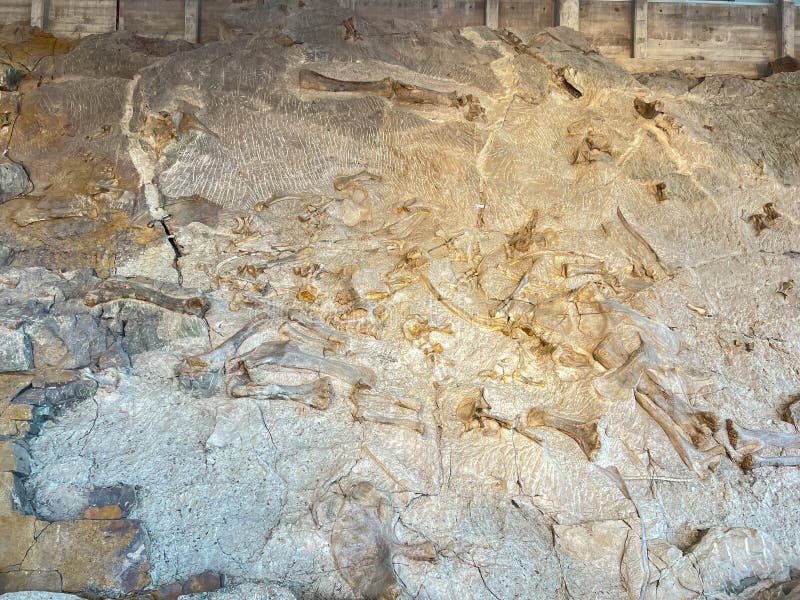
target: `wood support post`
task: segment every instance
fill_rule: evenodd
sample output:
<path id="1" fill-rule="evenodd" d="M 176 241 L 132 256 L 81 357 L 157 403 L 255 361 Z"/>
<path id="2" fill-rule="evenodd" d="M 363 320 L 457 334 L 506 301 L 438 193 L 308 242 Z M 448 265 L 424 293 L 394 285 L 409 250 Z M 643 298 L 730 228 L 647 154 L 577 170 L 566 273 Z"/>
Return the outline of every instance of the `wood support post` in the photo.
<path id="1" fill-rule="evenodd" d="M 31 26 L 46 30 L 49 10 L 49 0 L 31 0 Z"/>
<path id="2" fill-rule="evenodd" d="M 634 0 L 633 38 L 633 58 L 646 58 L 647 37 L 648 5 L 648 0 Z"/>
<path id="3" fill-rule="evenodd" d="M 778 0 L 779 40 L 778 57 L 789 56 L 795 56 L 795 13 L 796 11 L 793 0 Z"/>
<path id="4" fill-rule="evenodd" d="M 558 0 L 558 25 L 569 27 L 576 30 L 579 30 L 579 0 Z"/>
<path id="5" fill-rule="evenodd" d="M 485 25 L 492 30 L 498 29 L 499 25 L 499 0 L 485 0 Z"/>
<path id="6" fill-rule="evenodd" d="M 197 43 L 199 40 L 200 26 L 200 0 L 185 0 L 185 39 L 192 43 Z"/>

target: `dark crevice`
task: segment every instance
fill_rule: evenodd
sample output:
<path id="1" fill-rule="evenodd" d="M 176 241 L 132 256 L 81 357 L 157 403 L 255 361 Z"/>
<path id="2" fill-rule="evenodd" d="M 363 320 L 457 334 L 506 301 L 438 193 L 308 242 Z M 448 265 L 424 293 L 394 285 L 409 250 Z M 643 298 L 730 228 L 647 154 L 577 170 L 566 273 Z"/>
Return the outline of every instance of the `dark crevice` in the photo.
<path id="1" fill-rule="evenodd" d="M 179 285 L 183 286 L 183 278 L 179 263 L 179 259 L 184 255 L 179 245 L 176 240 L 175 235 L 166 223 L 171 218 L 171 214 L 164 217 L 150 222 L 150 227 L 155 226 L 156 222 L 160 224 L 168 242 L 172 248 L 174 253 L 173 265 L 177 273 Z"/>

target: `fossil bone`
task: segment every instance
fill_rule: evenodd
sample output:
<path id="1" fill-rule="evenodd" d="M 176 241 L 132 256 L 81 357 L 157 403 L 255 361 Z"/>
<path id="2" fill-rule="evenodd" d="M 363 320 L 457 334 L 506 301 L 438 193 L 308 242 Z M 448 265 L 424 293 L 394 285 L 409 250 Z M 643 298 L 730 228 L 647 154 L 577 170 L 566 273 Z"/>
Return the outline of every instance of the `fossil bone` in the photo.
<path id="1" fill-rule="evenodd" d="M 99 214 L 98 206 L 89 196 L 77 195 L 73 198 L 67 199 L 44 199 L 37 202 L 24 205 L 20 210 L 14 213 L 12 220 L 21 227 L 27 227 L 35 223 L 57 219 L 78 218 L 97 219 Z"/>
<path id="2" fill-rule="evenodd" d="M 185 389 L 203 395 L 208 395 L 218 390 L 221 386 L 222 374 L 226 361 L 232 357 L 238 349 L 247 339 L 256 334 L 261 327 L 270 321 L 270 317 L 265 317 L 243 327 L 220 345 L 205 353 L 186 358 L 177 366 L 176 373 L 181 386 Z"/>
<path id="3" fill-rule="evenodd" d="M 451 107 L 468 107 L 467 119 L 472 120 L 484 112 L 480 102 L 470 94 L 460 95 L 455 92 L 445 93 L 400 82 L 388 77 L 377 81 L 348 81 L 331 78 L 310 70 L 302 69 L 299 73 L 299 84 L 301 89 L 330 92 L 353 92 L 377 95 L 403 103 L 412 104 L 424 104 Z"/>
<path id="4" fill-rule="evenodd" d="M 305 404 L 319 410 L 324 410 L 328 408 L 334 395 L 330 379 L 326 377 L 321 377 L 312 382 L 298 385 L 289 385 L 269 384 L 263 385 L 252 383 L 241 385 L 232 386 L 230 394 L 234 397 L 249 397 L 272 400 L 288 400 Z"/>
<path id="5" fill-rule="evenodd" d="M 584 423 L 548 414 L 533 407 L 527 414 L 526 419 L 527 426 L 531 428 L 545 427 L 555 429 L 572 438 L 578 445 L 590 461 L 594 459 L 601 447 L 601 443 L 596 421 Z"/>
<path id="6" fill-rule="evenodd" d="M 423 423 L 414 419 L 386 416 L 370 410 L 358 407 L 352 416 L 355 420 L 360 422 L 367 421 L 379 424 L 390 425 L 405 428 L 423 434 L 425 429 Z"/>
<path id="7" fill-rule="evenodd" d="M 183 290 L 173 291 L 167 291 L 164 286 L 150 280 L 145 281 L 134 279 L 107 279 L 99 284 L 96 289 L 87 293 L 84 299 L 85 304 L 91 306 L 123 299 L 132 299 L 153 304 L 171 311 L 202 317 L 207 311 L 209 307 L 207 299 L 201 294 L 186 294 Z"/>
<path id="8" fill-rule="evenodd" d="M 248 373 L 264 365 L 283 367 L 322 373 L 353 384 L 365 384 L 371 386 L 375 383 L 375 374 L 369 369 L 362 366 L 310 354 L 300 349 L 298 345 L 290 341 L 273 341 L 264 344 L 241 356 L 236 357 L 236 361 L 244 365 Z"/>
<path id="9" fill-rule="evenodd" d="M 741 463 L 742 468 L 751 469 L 762 467 L 796 467 L 800 466 L 800 456 L 789 456 L 763 457 L 752 454 L 751 455 L 745 456 Z"/>
<path id="10" fill-rule="evenodd" d="M 320 337 L 339 347 L 343 346 L 346 342 L 345 338 L 336 330 L 330 327 L 320 320 L 297 309 L 291 309 L 288 314 L 289 320 L 298 324 L 314 332 Z"/>
<path id="11" fill-rule="evenodd" d="M 354 386 L 351 398 L 354 407 L 353 418 L 357 421 L 369 421 L 381 424 L 391 425 L 409 429 L 424 434 L 424 425 L 418 418 L 418 412 L 420 408 L 419 402 L 414 399 L 397 399 L 392 396 L 377 392 L 362 384 Z"/>
<path id="12" fill-rule="evenodd" d="M 715 470 L 724 452 L 724 448 L 720 445 L 714 446 L 708 450 L 699 450 L 683 437 L 682 432 L 663 410 L 645 394 L 638 390 L 634 390 L 634 396 L 639 404 L 645 411 L 661 428 L 685 465 L 701 479 L 705 479 L 709 474 Z"/>
<path id="13" fill-rule="evenodd" d="M 738 425 L 729 418 L 726 422 L 726 427 L 729 441 L 734 449 L 741 454 L 750 455 L 766 446 L 775 446 L 790 449 L 800 449 L 800 433 L 777 431 L 749 429 Z"/>

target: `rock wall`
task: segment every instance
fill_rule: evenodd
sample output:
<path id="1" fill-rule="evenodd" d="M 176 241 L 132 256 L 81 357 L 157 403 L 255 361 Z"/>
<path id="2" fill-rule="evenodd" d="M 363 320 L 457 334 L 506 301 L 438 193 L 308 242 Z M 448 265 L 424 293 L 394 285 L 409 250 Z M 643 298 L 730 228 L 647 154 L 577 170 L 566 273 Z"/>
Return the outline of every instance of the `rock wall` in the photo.
<path id="1" fill-rule="evenodd" d="M 263 8 L 227 21 L 231 38 L 201 46 L 114 33 L 68 43 L 34 31 L 2 30 L 13 73 L 0 96 L 3 109 L 0 238 L 0 591 L 71 593 L 86 597 L 197 598 L 787 598 L 797 593 L 800 503 L 800 328 L 797 280 L 800 170 L 800 75 L 789 72 L 754 81 L 731 76 L 696 78 L 675 71 L 632 76 L 567 28 L 550 29 L 525 39 L 475 28 L 406 30 L 394 21 L 368 20 L 309 2 L 302 6 Z"/>

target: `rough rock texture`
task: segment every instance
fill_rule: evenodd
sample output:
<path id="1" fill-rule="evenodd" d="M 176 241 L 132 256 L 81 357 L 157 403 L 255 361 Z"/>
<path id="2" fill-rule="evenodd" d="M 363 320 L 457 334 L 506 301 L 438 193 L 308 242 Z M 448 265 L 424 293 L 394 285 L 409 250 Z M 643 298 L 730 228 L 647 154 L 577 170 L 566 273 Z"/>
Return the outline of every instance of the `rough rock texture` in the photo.
<path id="1" fill-rule="evenodd" d="M 2 160 L 0 163 L 0 202 L 4 202 L 31 191 L 31 183 L 23 166 L 8 160 Z"/>
<path id="2" fill-rule="evenodd" d="M 793 595 L 800 562 L 800 432 L 800 298 L 795 283 L 800 262 L 800 73 L 780 73 L 762 80 L 658 73 L 634 77 L 592 50 L 577 32 L 557 27 L 528 39 L 484 29 L 431 30 L 401 22 L 350 21 L 348 11 L 306 3 L 260 10 L 227 23 L 228 40 L 197 47 L 118 34 L 97 36 L 41 57 L 10 100 L 9 155 L 29 172 L 35 189 L 0 205 L 0 334 L 3 338 L 0 384 L 0 436 L 21 448 L 0 474 L 0 516 L 16 533 L 0 549 L 0 586 L 53 585 L 30 574 L 58 572 L 62 590 L 89 595 L 222 598 L 778 598 Z"/>

